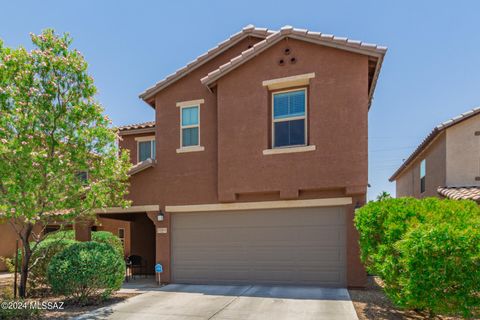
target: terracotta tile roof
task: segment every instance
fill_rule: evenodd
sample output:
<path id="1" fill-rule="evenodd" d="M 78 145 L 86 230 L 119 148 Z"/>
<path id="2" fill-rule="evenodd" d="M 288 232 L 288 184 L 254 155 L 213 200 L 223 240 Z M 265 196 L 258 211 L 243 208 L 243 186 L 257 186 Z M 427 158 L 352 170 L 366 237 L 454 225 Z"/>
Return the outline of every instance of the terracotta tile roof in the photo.
<path id="1" fill-rule="evenodd" d="M 471 186 L 469 187 L 438 187 L 437 192 L 441 195 L 447 198 L 457 200 L 472 200 L 480 202 L 480 186 Z"/>
<path id="2" fill-rule="evenodd" d="M 128 173 L 129 175 L 133 175 L 146 169 L 154 166 L 156 162 L 156 161 L 149 158 L 149 159 L 143 161 L 138 163 L 131 167 L 131 168 Z"/>
<path id="3" fill-rule="evenodd" d="M 128 131 L 134 130 L 145 129 L 151 129 L 155 128 L 155 121 L 150 121 L 148 122 L 126 125 L 118 127 L 120 134 L 121 135 Z"/>
<path id="4" fill-rule="evenodd" d="M 474 116 L 480 113 L 480 107 L 477 107 L 444 122 L 436 126 L 422 142 L 399 168 L 395 172 L 389 179 L 390 182 L 394 181 L 399 174 L 413 162 L 413 161 L 438 135 L 446 129 L 457 124 Z"/>
<path id="5" fill-rule="evenodd" d="M 202 84 L 209 86 L 224 75 L 231 71 L 270 47 L 281 40 L 288 37 L 327 46 L 350 51 L 374 57 L 378 59 L 376 65 L 372 83 L 369 94 L 370 103 L 372 98 L 375 86 L 380 70 L 383 58 L 387 50 L 386 47 L 350 39 L 343 37 L 339 37 L 328 34 L 324 34 L 303 29 L 298 29 L 291 26 L 284 26 L 280 30 L 269 35 L 263 40 L 257 43 L 251 48 L 242 52 L 239 56 L 235 57 L 215 70 L 211 71 L 208 75 L 201 79 Z"/>
<path id="6" fill-rule="evenodd" d="M 168 86 L 215 57 L 222 52 L 226 50 L 247 37 L 251 36 L 263 39 L 274 32 L 265 28 L 258 28 L 252 25 L 248 25 L 239 32 L 231 36 L 226 40 L 220 43 L 215 47 L 209 50 L 192 61 L 185 66 L 179 69 L 143 92 L 138 96 L 142 99 L 145 100 L 149 99 L 162 89 Z"/>

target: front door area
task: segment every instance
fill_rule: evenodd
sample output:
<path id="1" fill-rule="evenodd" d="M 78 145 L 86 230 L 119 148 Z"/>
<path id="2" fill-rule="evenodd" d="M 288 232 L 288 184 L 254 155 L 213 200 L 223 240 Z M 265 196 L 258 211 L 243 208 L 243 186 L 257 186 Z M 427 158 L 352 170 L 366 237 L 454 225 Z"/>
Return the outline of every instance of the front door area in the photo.
<path id="1" fill-rule="evenodd" d="M 141 257 L 141 261 L 142 267 L 135 268 L 134 273 L 138 273 L 154 274 L 154 266 L 156 261 L 155 252 L 156 248 L 155 227 L 153 223 L 148 217 L 146 213 L 116 213 L 112 214 L 107 214 L 99 215 L 99 219 L 100 225 L 97 229 L 108 231 L 120 237 L 124 245 L 125 254 L 125 258 L 132 256 L 137 256 Z"/>

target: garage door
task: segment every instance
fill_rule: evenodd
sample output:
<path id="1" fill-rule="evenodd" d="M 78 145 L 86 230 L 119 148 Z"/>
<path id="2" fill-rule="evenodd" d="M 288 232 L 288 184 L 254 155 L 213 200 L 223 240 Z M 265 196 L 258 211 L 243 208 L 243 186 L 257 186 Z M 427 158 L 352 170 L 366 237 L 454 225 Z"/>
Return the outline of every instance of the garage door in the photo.
<path id="1" fill-rule="evenodd" d="M 174 283 L 209 284 L 281 284 L 314 285 L 341 287 L 346 285 L 345 211 L 343 207 L 329 207 L 327 208 L 309 208 L 239 211 L 190 213 L 177 213 L 172 216 L 172 275 Z"/>

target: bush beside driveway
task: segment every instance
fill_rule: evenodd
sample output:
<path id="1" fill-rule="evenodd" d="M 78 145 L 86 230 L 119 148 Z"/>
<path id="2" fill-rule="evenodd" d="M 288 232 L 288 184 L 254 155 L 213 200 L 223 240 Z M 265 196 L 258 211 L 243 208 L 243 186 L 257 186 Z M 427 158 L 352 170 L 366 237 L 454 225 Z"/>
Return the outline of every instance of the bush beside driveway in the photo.
<path id="1" fill-rule="evenodd" d="M 365 289 L 350 289 L 349 292 L 353 304 L 359 320 L 403 320 L 407 319 L 411 320 L 416 319 L 424 319 L 428 318 L 428 315 L 424 313 L 420 313 L 410 310 L 406 310 L 395 307 L 383 291 L 383 283 L 379 277 L 369 276 L 367 285 Z M 436 320 L 454 320 L 459 318 L 457 317 L 453 317 L 437 316 Z"/>
<path id="2" fill-rule="evenodd" d="M 470 318 L 480 315 L 480 208 L 475 202 L 466 200 L 441 200 L 437 198 L 416 199 L 412 198 L 400 198 L 371 202 L 356 212 L 355 223 L 360 235 L 361 258 L 369 272 L 380 276 L 384 283 L 383 289 L 388 297 L 396 306 L 406 309 L 423 311 L 432 317 L 439 314 L 446 314 Z"/>

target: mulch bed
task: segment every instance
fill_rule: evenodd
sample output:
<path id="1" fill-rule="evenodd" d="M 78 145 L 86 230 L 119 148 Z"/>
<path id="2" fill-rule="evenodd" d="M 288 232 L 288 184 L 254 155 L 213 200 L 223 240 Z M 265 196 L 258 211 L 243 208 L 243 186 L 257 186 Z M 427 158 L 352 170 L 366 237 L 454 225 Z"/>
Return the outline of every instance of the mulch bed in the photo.
<path id="1" fill-rule="evenodd" d="M 416 313 L 415 311 L 398 309 L 394 306 L 386 296 L 382 289 L 382 281 L 378 277 L 370 276 L 368 279 L 368 283 L 366 289 L 350 290 L 349 293 L 358 316 L 359 320 L 368 320 L 372 319 L 377 320 L 385 320 L 428 319 L 428 316 Z M 462 319 L 455 317 L 447 317 L 437 316 L 435 319 L 449 320 Z"/>

